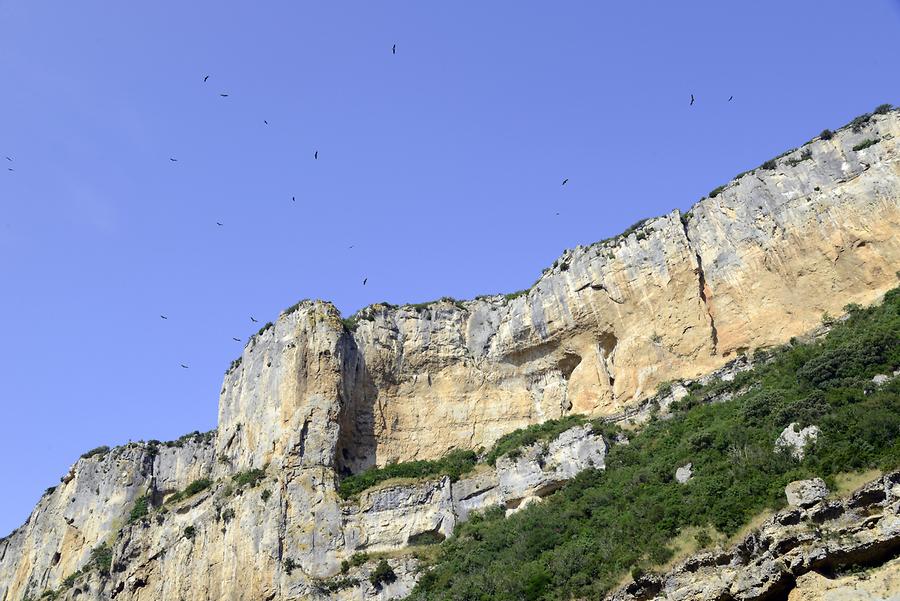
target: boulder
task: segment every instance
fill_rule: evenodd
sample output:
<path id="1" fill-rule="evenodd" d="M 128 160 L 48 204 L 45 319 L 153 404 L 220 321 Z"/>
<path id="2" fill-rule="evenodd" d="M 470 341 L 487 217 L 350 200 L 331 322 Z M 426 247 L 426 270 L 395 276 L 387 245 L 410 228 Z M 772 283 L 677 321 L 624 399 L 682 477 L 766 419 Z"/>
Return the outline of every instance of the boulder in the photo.
<path id="1" fill-rule="evenodd" d="M 693 475 L 692 468 L 692 463 L 690 463 L 678 468 L 675 473 L 675 478 L 678 483 L 684 484 L 691 480 Z"/>
<path id="2" fill-rule="evenodd" d="M 825 498 L 829 492 L 825 482 L 820 478 L 814 478 L 812 479 L 795 481 L 788 484 L 785 488 L 785 492 L 788 504 L 797 507 L 806 508 L 814 505 Z"/>
<path id="3" fill-rule="evenodd" d="M 776 449 L 788 449 L 792 456 L 798 460 L 803 460 L 805 453 L 805 449 L 808 443 L 817 441 L 820 430 L 817 426 L 813 425 L 797 430 L 798 424 L 792 422 L 783 430 L 776 441 Z"/>

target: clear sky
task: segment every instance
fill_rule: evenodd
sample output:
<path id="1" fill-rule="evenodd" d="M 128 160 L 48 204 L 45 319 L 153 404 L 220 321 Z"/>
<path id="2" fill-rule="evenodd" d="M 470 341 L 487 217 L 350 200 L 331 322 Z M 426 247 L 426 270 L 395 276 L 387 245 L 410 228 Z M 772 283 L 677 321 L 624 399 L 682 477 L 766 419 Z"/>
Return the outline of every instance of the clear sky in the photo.
<path id="1" fill-rule="evenodd" d="M 372 301 L 421 302 L 448 295 L 460 298 L 527 288 L 564 248 L 609 237 L 641 218 L 688 206 L 733 176 L 885 102 L 900 103 L 900 3 L 894 0 L 559 2 L 245 2 L 0 0 L 0 378 L 0 537 L 22 523 L 39 497 L 88 448 L 150 438 L 166 439 L 215 426 L 221 375 L 252 332 L 297 299 L 329 298 L 347 315 Z"/>

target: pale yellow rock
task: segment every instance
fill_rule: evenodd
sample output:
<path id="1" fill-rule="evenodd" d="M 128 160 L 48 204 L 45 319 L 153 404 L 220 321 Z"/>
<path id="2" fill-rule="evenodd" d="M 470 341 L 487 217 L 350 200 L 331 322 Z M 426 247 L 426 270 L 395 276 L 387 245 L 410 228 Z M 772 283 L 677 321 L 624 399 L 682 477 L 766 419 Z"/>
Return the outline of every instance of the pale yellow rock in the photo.
<path id="1" fill-rule="evenodd" d="M 815 572 L 811 572 L 797 578 L 796 587 L 789 594 L 788 601 L 900 601 L 900 559 L 895 559 L 880 567 L 870 569 L 860 573 L 829 579 Z"/>

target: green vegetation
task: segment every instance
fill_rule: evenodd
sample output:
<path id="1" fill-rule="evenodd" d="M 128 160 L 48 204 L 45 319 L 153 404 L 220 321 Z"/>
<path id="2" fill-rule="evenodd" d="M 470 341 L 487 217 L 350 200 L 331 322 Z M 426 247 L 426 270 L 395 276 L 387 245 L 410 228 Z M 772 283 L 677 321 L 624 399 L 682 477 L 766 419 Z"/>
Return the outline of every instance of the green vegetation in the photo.
<path id="1" fill-rule="evenodd" d="M 328 579 L 321 579 L 316 581 L 315 585 L 319 592 L 326 594 L 334 593 L 349 588 L 353 588 L 359 584 L 359 580 L 353 578 L 339 577 Z"/>
<path id="2" fill-rule="evenodd" d="M 150 504 L 150 498 L 146 495 L 142 495 L 136 499 L 129 515 L 128 523 L 133 523 L 148 515 Z"/>
<path id="3" fill-rule="evenodd" d="M 712 190 L 709 194 L 709 198 L 714 198 L 724 191 L 725 187 L 724 185 L 720 186 L 719 186 Z"/>
<path id="4" fill-rule="evenodd" d="M 804 161 L 812 159 L 812 150 L 808 148 L 803 150 L 798 158 L 792 158 L 787 160 L 788 164 L 793 167 Z"/>
<path id="5" fill-rule="evenodd" d="M 390 584 L 396 580 L 396 575 L 385 559 L 382 558 L 371 573 L 369 579 L 372 585 L 377 588 L 380 588 L 382 584 Z"/>
<path id="6" fill-rule="evenodd" d="M 232 360 L 227 370 L 226 369 L 226 374 L 227 374 L 233 371 L 238 367 L 241 365 L 242 360 L 242 356 L 238 356 L 236 359 Z"/>
<path id="7" fill-rule="evenodd" d="M 886 114 L 892 110 L 893 106 L 888 103 L 879 105 L 874 111 L 874 115 L 875 114 L 881 115 Z"/>
<path id="8" fill-rule="evenodd" d="M 860 133 L 865 125 L 870 121 L 871 115 L 867 113 L 854 118 L 849 125 L 854 133 Z"/>
<path id="9" fill-rule="evenodd" d="M 823 140 L 831 140 L 834 136 L 834 132 L 829 129 L 825 129 L 821 132 L 819 137 Z"/>
<path id="10" fill-rule="evenodd" d="M 871 469 L 891 470 L 900 464 L 900 377 L 877 387 L 870 385 L 873 374 L 890 373 L 900 365 L 900 288 L 888 293 L 882 306 L 864 309 L 854 308 L 845 322 L 836 323 L 827 336 L 814 343 L 789 345 L 772 351 L 770 361 L 729 381 L 694 387 L 689 395 L 674 405 L 671 419 L 654 420 L 630 437 L 630 444 L 611 446 L 605 471 L 586 470 L 544 501 L 505 518 L 503 508 L 494 508 L 457 526 L 453 537 L 440 545 L 441 554 L 431 569 L 425 572 L 412 594 L 411 599 L 556 600 L 599 598 L 631 573 L 646 572 L 667 562 L 673 554 L 672 541 L 682 532 L 706 531 L 697 542 L 704 544 L 720 535 L 733 535 L 760 512 L 784 506 L 784 485 L 793 480 L 820 475 L 833 485 L 835 473 Z M 822 433 L 801 462 L 773 445 L 783 428 L 790 423 L 818 425 Z M 693 462 L 694 478 L 683 486 L 673 480 L 676 467 Z M 711 403 L 704 400 L 725 390 L 736 394 L 732 401 Z"/>
<path id="11" fill-rule="evenodd" d="M 530 292 L 530 289 L 520 290 L 515 292 L 503 295 L 503 298 L 507 301 L 511 301 L 515 299 L 520 297 L 525 296 Z"/>
<path id="12" fill-rule="evenodd" d="M 236 486 L 241 487 L 248 486 L 251 488 L 255 487 L 259 482 L 265 478 L 265 469 L 253 469 L 241 472 L 231 477 Z"/>
<path id="13" fill-rule="evenodd" d="M 211 442 L 216 434 L 216 430 L 211 430 L 203 433 L 195 431 L 184 435 L 173 441 L 167 441 L 161 444 L 166 447 L 174 447 L 178 448 L 182 447 L 186 444 L 192 442 L 198 444 L 207 444 Z"/>
<path id="14" fill-rule="evenodd" d="M 853 147 L 853 151 L 859 151 L 865 149 L 878 143 L 881 139 L 876 138 L 874 139 L 866 139 Z"/>
<path id="15" fill-rule="evenodd" d="M 188 498 L 208 488 L 212 485 L 212 481 L 207 478 L 201 478 L 192 482 L 182 491 L 180 491 L 170 496 L 166 501 L 168 503 L 175 503 Z"/>
<path id="16" fill-rule="evenodd" d="M 298 568 L 299 566 L 295 561 L 295 560 L 291 558 L 286 558 L 283 563 L 285 571 L 289 576 L 294 569 Z"/>
<path id="17" fill-rule="evenodd" d="M 775 159 L 770 159 L 762 164 L 759 169 L 770 170 L 775 170 L 777 167 L 777 163 Z"/>
<path id="18" fill-rule="evenodd" d="M 112 565 L 112 550 L 106 543 L 102 543 L 90 551 L 91 552 L 88 566 L 98 570 L 105 574 L 110 572 Z"/>
<path id="19" fill-rule="evenodd" d="M 359 317 L 354 316 L 347 318 L 341 319 L 342 324 L 345 329 L 351 332 L 355 332 L 358 326 Z"/>
<path id="20" fill-rule="evenodd" d="M 84 453 L 79 457 L 82 459 L 87 459 L 99 455 L 108 453 L 110 451 L 110 447 L 104 445 L 92 449 Z"/>
<path id="21" fill-rule="evenodd" d="M 502 455 L 514 455 L 523 447 L 528 446 L 537 442 L 551 440 L 566 430 L 578 425 L 585 423 L 586 419 L 580 415 L 572 415 L 561 418 L 548 420 L 540 424 L 536 424 L 509 433 L 499 438 L 493 447 L 485 456 L 485 462 L 493 466 Z"/>
<path id="22" fill-rule="evenodd" d="M 262 326 L 254 336 L 258 337 L 265 333 L 268 329 L 274 328 L 274 324 L 272 322 L 268 322 Z"/>
<path id="23" fill-rule="evenodd" d="M 303 299 L 301 300 L 282 311 L 282 315 L 285 316 L 289 315 L 297 311 L 302 304 L 309 301 L 311 299 Z"/>
<path id="24" fill-rule="evenodd" d="M 395 478 L 422 478 L 444 476 L 449 476 L 453 481 L 458 480 L 460 475 L 470 470 L 476 463 L 477 457 L 474 451 L 462 450 L 454 450 L 440 459 L 431 461 L 426 460 L 389 464 L 382 468 L 373 468 L 347 477 L 339 485 L 338 492 L 342 498 L 348 499 L 381 482 Z"/>

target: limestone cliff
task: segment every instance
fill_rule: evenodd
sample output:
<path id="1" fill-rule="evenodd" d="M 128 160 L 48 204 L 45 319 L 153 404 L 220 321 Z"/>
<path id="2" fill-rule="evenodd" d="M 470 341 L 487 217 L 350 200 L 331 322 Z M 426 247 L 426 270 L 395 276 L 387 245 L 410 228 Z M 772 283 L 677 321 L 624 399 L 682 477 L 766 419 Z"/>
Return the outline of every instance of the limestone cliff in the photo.
<path id="1" fill-rule="evenodd" d="M 636 405 L 664 381 L 700 376 L 751 350 L 780 343 L 812 329 L 826 313 L 839 314 L 847 303 L 869 303 L 896 284 L 900 265 L 900 114 L 892 112 L 810 143 L 734 181 L 684 214 L 677 211 L 641 224 L 617 238 L 565 252 L 527 292 L 462 301 L 444 300 L 422 306 L 371 305 L 347 322 L 330 303 L 303 300 L 252 339 L 226 375 L 220 395 L 218 431 L 169 444 L 135 444 L 78 460 L 60 486 L 43 497 L 27 522 L 0 543 L 0 601 L 18 601 L 52 591 L 61 598 L 138 600 L 392 598 L 405 594 L 415 582 L 416 560 L 409 557 L 388 558 L 396 580 L 370 584 L 375 563 L 361 560 L 342 568 L 359 550 L 397 550 L 427 533 L 444 536 L 471 510 L 501 503 L 512 509 L 536 499 L 579 469 L 601 466 L 606 442 L 586 430 L 555 441 L 547 451 L 532 449 L 515 461 L 453 483 L 441 480 L 372 490 L 355 502 L 342 502 L 335 489 L 339 475 L 392 461 L 440 457 L 453 448 L 484 448 L 514 429 L 570 413 L 611 414 Z M 112 552 L 107 562 L 96 559 L 103 544 Z M 879 140 L 861 149 L 863 140 Z"/>

